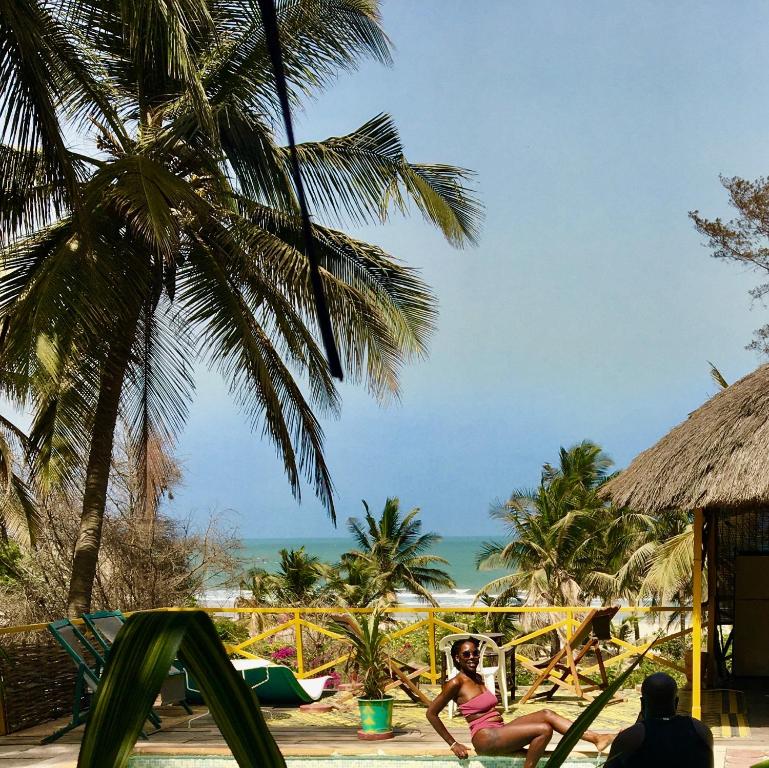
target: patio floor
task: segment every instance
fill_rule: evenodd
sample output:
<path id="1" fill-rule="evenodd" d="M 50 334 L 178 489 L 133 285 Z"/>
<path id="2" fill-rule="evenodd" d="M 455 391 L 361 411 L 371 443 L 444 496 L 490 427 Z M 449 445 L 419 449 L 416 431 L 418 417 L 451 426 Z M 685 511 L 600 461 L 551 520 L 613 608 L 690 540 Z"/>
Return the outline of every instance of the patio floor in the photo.
<path id="1" fill-rule="evenodd" d="M 321 713 L 290 709 L 264 708 L 268 725 L 285 756 L 315 755 L 319 756 L 380 754 L 391 755 L 448 755 L 446 746 L 425 720 L 424 707 L 397 697 L 393 717 L 395 739 L 365 743 L 357 738 L 358 720 L 356 701 L 349 701 L 334 711 Z M 703 703 L 703 719 L 712 728 L 717 744 L 716 768 L 746 768 L 769 754 L 769 697 L 759 692 L 707 691 Z M 228 750 L 215 723 L 205 707 L 196 707 L 192 716 L 177 708 L 162 708 L 163 728 L 150 733 L 148 741 L 140 741 L 135 749 L 139 752 L 154 752 L 202 754 L 229 754 Z M 40 740 L 65 723 L 61 720 L 41 725 L 0 738 L 0 768 L 74 768 L 83 727 L 76 729 L 51 745 L 41 745 Z M 616 732 L 635 721 L 639 708 L 639 694 L 634 691 L 623 691 L 623 700 L 605 708 L 594 725 L 594 730 Z M 584 705 L 570 697 L 558 696 L 546 705 L 569 719 L 576 719 Z M 446 723 L 458 740 L 470 745 L 468 728 L 460 716 Z M 541 702 L 522 705 L 514 704 L 505 716 L 506 720 L 543 708 Z M 595 755 L 591 745 L 582 742 L 577 751 Z M 681 710 L 687 709 L 686 693 L 682 693 Z"/>

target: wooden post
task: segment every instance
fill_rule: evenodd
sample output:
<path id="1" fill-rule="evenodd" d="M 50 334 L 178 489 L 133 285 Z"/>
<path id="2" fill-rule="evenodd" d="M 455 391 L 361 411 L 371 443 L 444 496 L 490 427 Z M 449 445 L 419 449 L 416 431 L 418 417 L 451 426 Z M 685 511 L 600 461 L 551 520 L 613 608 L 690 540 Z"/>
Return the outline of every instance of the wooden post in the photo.
<path id="1" fill-rule="evenodd" d="M 701 679 L 702 625 L 701 605 L 702 601 L 702 544 L 703 512 L 700 507 L 694 511 L 693 532 L 694 536 L 693 547 L 693 594 L 692 617 L 692 717 L 701 719 Z"/>
<path id="2" fill-rule="evenodd" d="M 436 660 L 435 635 L 435 622 L 434 609 L 430 608 L 428 614 L 428 625 L 427 629 L 428 635 L 428 643 L 430 666 L 430 680 L 433 685 L 437 684 L 438 678 Z"/>
<path id="3" fill-rule="evenodd" d="M 297 610 L 294 615 L 295 640 L 297 663 L 297 676 L 301 678 L 304 674 L 303 646 L 302 637 L 302 626 L 300 614 Z"/>
<path id="4" fill-rule="evenodd" d="M 708 631 L 707 644 L 707 661 L 706 680 L 708 687 L 713 687 L 716 683 L 716 679 L 718 675 L 718 668 L 716 656 L 717 646 L 717 574 L 718 544 L 717 511 L 711 508 L 707 513 L 707 627 Z"/>

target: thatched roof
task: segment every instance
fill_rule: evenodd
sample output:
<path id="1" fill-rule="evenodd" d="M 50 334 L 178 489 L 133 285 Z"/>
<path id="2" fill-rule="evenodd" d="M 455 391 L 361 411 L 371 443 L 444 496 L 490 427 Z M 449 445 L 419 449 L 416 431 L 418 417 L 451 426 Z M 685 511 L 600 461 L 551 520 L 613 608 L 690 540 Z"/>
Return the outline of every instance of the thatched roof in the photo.
<path id="1" fill-rule="evenodd" d="M 672 508 L 692 509 L 710 506 L 724 506 L 769 505 L 769 365 L 765 365 L 715 395 L 672 430 L 655 445 L 638 455 L 620 475 L 605 486 L 605 493 L 610 494 L 615 503 L 643 512 L 654 512 Z"/>

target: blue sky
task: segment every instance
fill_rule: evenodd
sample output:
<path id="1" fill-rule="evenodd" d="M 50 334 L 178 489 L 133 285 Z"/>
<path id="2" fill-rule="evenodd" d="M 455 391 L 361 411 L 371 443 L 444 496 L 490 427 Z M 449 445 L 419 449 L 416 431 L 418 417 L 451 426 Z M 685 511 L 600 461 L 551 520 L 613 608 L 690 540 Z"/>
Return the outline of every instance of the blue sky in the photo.
<path id="1" fill-rule="evenodd" d="M 368 65 L 346 76 L 296 118 L 300 140 L 344 134 L 383 110 L 396 118 L 410 160 L 452 163 L 474 169 L 487 216 L 478 248 L 455 251 L 417 215 L 379 227 L 348 229 L 418 268 L 439 297 L 441 315 L 429 358 L 404 370 L 402 401 L 382 409 L 361 390 L 343 385 L 343 417 L 324 423 L 328 458 L 336 487 L 339 527 L 336 533 L 307 486 L 300 506 L 294 501 L 273 448 L 251 433 L 216 376 L 199 371 L 198 395 L 177 451 L 185 467 L 185 483 L 171 504 L 174 514 L 203 520 L 211 510 L 227 510 L 244 537 L 344 535 L 344 519 L 361 513 L 361 497 L 378 509 L 387 495 L 398 495 L 406 507 L 421 506 L 425 525 L 448 535 L 492 535 L 499 532 L 487 516 L 489 502 L 537 481 L 542 462 L 554 459 L 559 447 L 587 438 L 599 442 L 621 468 L 714 393 L 706 361 L 713 360 L 731 381 L 762 362 L 744 347 L 767 314 L 746 295 L 756 276 L 710 258 L 686 215 L 694 208 L 709 216 L 730 215 L 718 175 L 754 177 L 767 173 L 769 144 L 769 49 L 766 45 L 769 9 L 765 3 L 679 2 L 540 2 L 437 0 L 385 0 L 384 25 L 395 46 L 393 68 Z"/>

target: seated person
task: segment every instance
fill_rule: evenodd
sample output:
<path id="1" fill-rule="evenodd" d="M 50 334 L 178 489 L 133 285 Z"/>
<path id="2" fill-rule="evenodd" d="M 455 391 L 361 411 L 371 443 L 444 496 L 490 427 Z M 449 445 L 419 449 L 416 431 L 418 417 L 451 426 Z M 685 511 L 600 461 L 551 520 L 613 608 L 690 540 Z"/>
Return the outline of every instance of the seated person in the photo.
<path id="1" fill-rule="evenodd" d="M 619 733 L 613 743 L 605 768 L 713 768 L 713 739 L 710 729 L 698 720 L 688 716 L 675 714 L 678 704 L 677 686 L 675 680 L 665 673 L 656 673 L 647 677 L 642 683 L 641 712 L 637 723 Z"/>
<path id="2" fill-rule="evenodd" d="M 479 642 L 476 638 L 459 639 L 451 646 L 451 656 L 459 674 L 446 682 L 441 691 L 427 709 L 427 719 L 457 757 L 463 759 L 468 758 L 468 747 L 454 739 L 438 716 L 450 700 L 454 700 L 470 726 L 472 744 L 478 755 L 510 755 L 528 745 L 524 768 L 534 768 L 545 750 L 554 732 L 564 734 L 573 723 L 550 710 L 545 709 L 517 718 L 506 724 L 497 710 L 497 697 L 485 687 L 483 678 L 477 672 L 480 657 Z M 585 740 L 593 743 L 601 753 L 611 742 L 612 736 L 588 731 L 582 736 Z"/>

